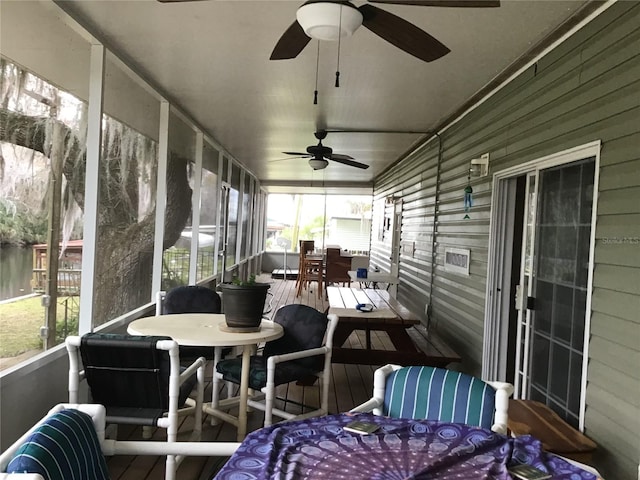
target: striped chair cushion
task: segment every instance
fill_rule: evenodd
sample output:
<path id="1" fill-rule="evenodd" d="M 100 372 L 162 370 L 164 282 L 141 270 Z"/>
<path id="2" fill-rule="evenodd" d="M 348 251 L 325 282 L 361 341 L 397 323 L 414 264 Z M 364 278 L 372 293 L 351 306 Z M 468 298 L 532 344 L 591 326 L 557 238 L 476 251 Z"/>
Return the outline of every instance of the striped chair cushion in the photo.
<path id="1" fill-rule="evenodd" d="M 392 372 L 386 379 L 383 415 L 399 418 L 426 419 L 466 424 L 490 429 L 493 423 L 495 407 L 495 389 L 481 380 L 466 374 L 439 368 L 424 366 L 409 366 Z"/>
<path id="2" fill-rule="evenodd" d="M 108 480 L 109 476 L 106 462 L 99 443 L 92 419 L 88 414 L 74 409 L 66 409 L 50 416 L 35 430 L 17 452 L 7 467 L 7 473 L 36 473 L 42 475 L 45 480 Z"/>

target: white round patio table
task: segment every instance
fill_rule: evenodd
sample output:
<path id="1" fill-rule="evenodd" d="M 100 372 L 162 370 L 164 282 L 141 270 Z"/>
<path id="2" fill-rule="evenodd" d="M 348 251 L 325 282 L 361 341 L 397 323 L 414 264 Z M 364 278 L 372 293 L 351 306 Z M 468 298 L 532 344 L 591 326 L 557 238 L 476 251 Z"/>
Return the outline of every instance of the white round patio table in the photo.
<path id="1" fill-rule="evenodd" d="M 242 441 L 246 435 L 247 425 L 247 405 L 249 386 L 249 373 L 251 352 L 254 345 L 282 337 L 284 333 L 281 325 L 270 321 L 263 320 L 259 331 L 251 332 L 235 332 L 225 331 L 220 328 L 226 326 L 224 314 L 182 313 L 141 318 L 132 322 L 128 325 L 127 332 L 133 335 L 145 335 L 168 336 L 182 346 L 202 346 L 215 348 L 214 365 L 214 380 L 216 364 L 219 359 L 222 347 L 243 346 L 238 419 L 216 408 L 218 404 L 217 397 L 218 392 L 217 381 L 214 382 L 211 405 L 205 405 L 204 411 L 210 414 L 236 425 L 238 441 Z"/>

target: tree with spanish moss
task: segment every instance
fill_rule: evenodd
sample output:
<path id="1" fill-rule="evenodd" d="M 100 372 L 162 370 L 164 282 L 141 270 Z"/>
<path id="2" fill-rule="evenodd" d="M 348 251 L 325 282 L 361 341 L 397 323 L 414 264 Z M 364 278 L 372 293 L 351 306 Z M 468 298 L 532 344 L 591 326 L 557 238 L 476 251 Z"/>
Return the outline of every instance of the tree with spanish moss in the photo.
<path id="1" fill-rule="evenodd" d="M 99 175 L 95 282 L 94 325 L 102 323 L 151 300 L 150 290 L 155 228 L 155 191 L 157 167 L 157 148 L 155 142 L 112 119 L 105 117 Z M 49 157 L 55 148 L 62 153 L 61 172 L 65 180 L 61 203 L 63 210 L 78 208 L 83 212 L 85 207 L 85 185 L 86 159 L 85 134 L 82 127 L 73 129 L 55 116 L 28 114 L 11 108 L 8 98 L 21 96 L 25 87 L 25 73 L 15 66 L 3 61 L 0 67 L 2 71 L 2 96 L 0 100 L 0 141 L 30 149 Z M 163 247 L 168 248 L 175 244 L 188 221 L 191 211 L 191 190 L 188 180 L 189 160 L 170 153 L 167 166 L 167 198 Z M 153 202 L 143 213 L 140 208 L 141 190 L 140 174 L 148 176 L 143 183 L 153 190 L 144 194 Z M 4 170 L 4 159 L 0 155 L 0 176 Z"/>

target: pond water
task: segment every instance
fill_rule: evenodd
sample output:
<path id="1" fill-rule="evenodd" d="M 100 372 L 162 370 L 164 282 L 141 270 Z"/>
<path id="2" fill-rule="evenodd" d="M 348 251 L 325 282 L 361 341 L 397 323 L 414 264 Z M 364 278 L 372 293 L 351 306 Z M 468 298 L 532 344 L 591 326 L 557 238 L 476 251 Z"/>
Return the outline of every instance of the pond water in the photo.
<path id="1" fill-rule="evenodd" d="M 0 301 L 29 294 L 32 292 L 31 285 L 33 259 L 31 247 L 19 247 L 9 246 L 0 248 Z"/>

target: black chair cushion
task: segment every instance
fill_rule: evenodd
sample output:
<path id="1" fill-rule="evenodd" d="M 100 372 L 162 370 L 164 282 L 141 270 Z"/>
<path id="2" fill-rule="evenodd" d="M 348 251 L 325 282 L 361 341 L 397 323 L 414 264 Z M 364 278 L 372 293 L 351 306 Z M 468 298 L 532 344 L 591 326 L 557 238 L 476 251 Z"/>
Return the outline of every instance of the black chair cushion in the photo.
<path id="1" fill-rule="evenodd" d="M 279 385 L 302 379 L 314 374 L 316 371 L 305 368 L 292 361 L 280 363 L 276 366 L 275 375 L 275 385 Z M 255 390 L 260 390 L 266 385 L 267 377 L 267 371 L 266 358 L 262 356 L 252 356 L 250 362 L 249 387 Z M 225 381 L 230 381 L 237 384 L 241 383 L 241 358 L 221 360 L 217 365 L 217 371 L 222 374 Z"/>
<path id="2" fill-rule="evenodd" d="M 284 306 L 276 312 L 274 321 L 281 324 L 284 330 L 283 337 L 267 343 L 261 356 L 252 356 L 249 383 L 251 388 L 258 390 L 266 386 L 266 359 L 270 356 L 317 348 L 322 346 L 328 321 L 326 315 L 306 305 L 293 304 Z M 274 384 L 278 385 L 305 378 L 322 370 L 324 365 L 324 357 L 321 355 L 279 363 L 276 367 Z M 241 358 L 218 361 L 216 371 L 223 375 L 224 380 L 239 384 L 241 376 Z"/>
<path id="3" fill-rule="evenodd" d="M 167 292 L 162 307 L 162 314 L 197 313 L 221 313 L 221 299 L 218 293 L 204 286 L 187 285 L 176 287 Z M 180 353 L 181 361 L 190 363 L 198 357 L 204 357 L 209 360 L 213 359 L 213 348 L 209 347 L 191 346 L 180 346 Z"/>
<path id="4" fill-rule="evenodd" d="M 151 425 L 168 410 L 168 401 L 170 366 L 169 352 L 154 348 L 158 340 L 172 340 L 166 336 L 133 336 L 127 335 L 90 333 L 82 337 L 80 351 L 87 381 L 93 401 L 104 405 L 107 409 L 107 415 L 112 422 L 115 417 L 121 418 L 121 423 L 135 423 L 125 421 L 126 417 L 148 418 Z M 178 403 L 179 407 L 183 406 L 187 398 L 197 383 L 197 378 L 195 373 L 181 385 Z"/>
<path id="5" fill-rule="evenodd" d="M 202 286 L 189 285 L 176 287 L 167 292 L 163 305 L 162 314 L 188 313 L 221 313 L 221 299 L 217 292 Z"/>
<path id="6" fill-rule="evenodd" d="M 292 304 L 281 307 L 275 314 L 274 321 L 282 326 L 284 330 L 284 335 L 278 339 L 266 343 L 263 353 L 265 357 L 321 347 L 323 342 L 328 322 L 327 315 L 309 306 L 298 304 Z M 314 356 L 293 361 L 301 367 L 317 372 L 323 369 L 323 356 Z"/>

